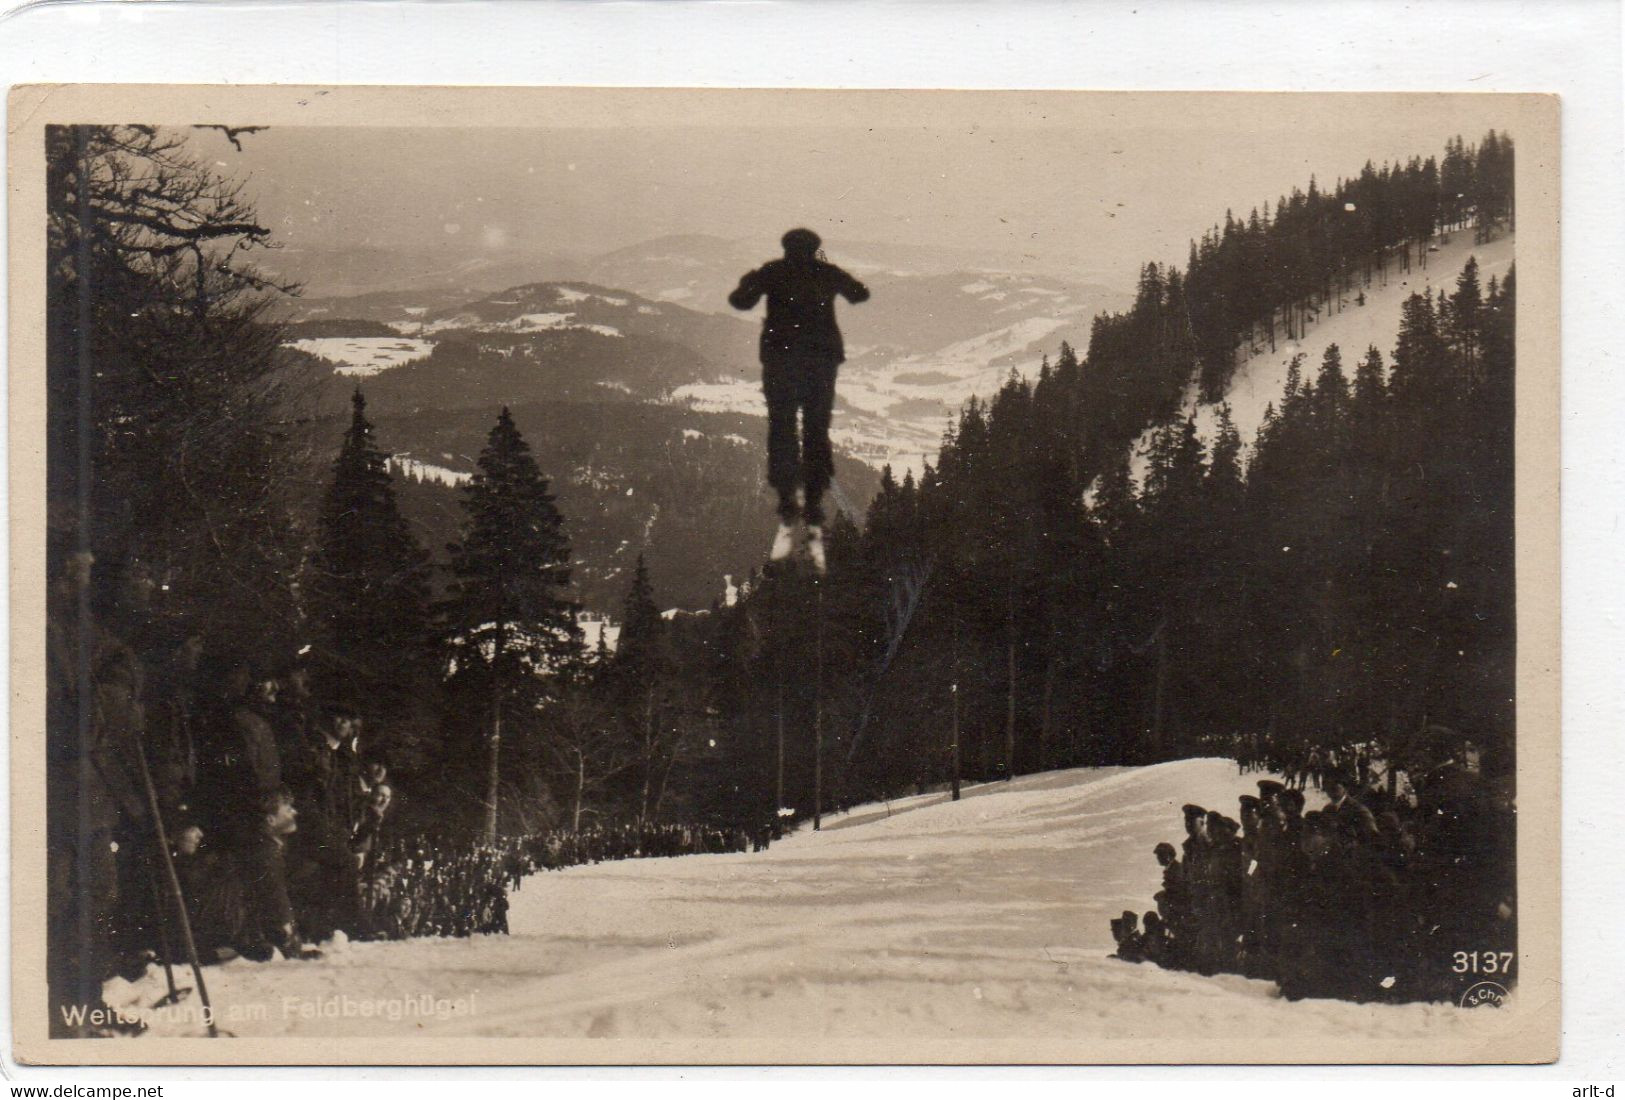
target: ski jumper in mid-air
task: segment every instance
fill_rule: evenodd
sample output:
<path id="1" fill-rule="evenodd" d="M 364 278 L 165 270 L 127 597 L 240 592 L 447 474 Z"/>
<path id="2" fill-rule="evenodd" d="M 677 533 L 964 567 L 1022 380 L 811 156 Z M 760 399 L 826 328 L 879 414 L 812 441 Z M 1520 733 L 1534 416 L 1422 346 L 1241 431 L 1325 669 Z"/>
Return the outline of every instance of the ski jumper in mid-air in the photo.
<path id="1" fill-rule="evenodd" d="M 802 529 L 801 549 L 818 571 L 824 566 L 822 498 L 834 475 L 829 430 L 838 366 L 844 359 L 844 349 L 833 306 L 838 294 L 854 304 L 869 299 L 869 289 L 846 272 L 822 259 L 819 236 L 807 229 L 793 229 L 781 238 L 785 255 L 745 274 L 728 300 L 735 309 L 750 310 L 765 296 L 768 302 L 759 346 L 769 418 L 768 481 L 778 494 L 780 525 L 769 557 L 778 562 L 796 550 L 798 522 Z M 799 441 L 797 414 L 801 414 Z"/>

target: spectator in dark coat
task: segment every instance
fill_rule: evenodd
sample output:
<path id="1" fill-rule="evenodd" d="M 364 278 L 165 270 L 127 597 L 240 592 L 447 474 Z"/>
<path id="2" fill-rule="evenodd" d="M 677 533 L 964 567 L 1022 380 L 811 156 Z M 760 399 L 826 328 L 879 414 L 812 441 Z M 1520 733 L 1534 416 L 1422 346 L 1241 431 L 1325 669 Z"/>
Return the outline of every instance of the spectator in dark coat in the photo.
<path id="1" fill-rule="evenodd" d="M 203 647 L 202 635 L 194 633 L 185 636 L 170 651 L 160 674 L 149 687 L 146 711 L 148 756 L 162 811 L 167 819 L 185 814 L 190 808 L 199 773 L 199 670 Z"/>
<path id="2" fill-rule="evenodd" d="M 286 766 L 291 767 L 293 762 L 315 736 L 317 722 L 312 699 L 309 668 L 302 660 L 296 659 L 285 664 L 275 673 L 273 702 L 267 708 L 266 715 L 276 735 L 280 756 Z"/>
<path id="3" fill-rule="evenodd" d="M 1375 839 L 1378 834 L 1377 823 L 1371 811 L 1353 795 L 1354 781 L 1344 773 L 1333 773 L 1326 776 L 1324 788 L 1330 800 L 1322 812 L 1335 817 L 1342 827 L 1356 833 L 1365 839 Z"/>
<path id="4" fill-rule="evenodd" d="M 181 817 L 171 835 L 172 860 L 188 910 L 195 946 L 204 962 L 221 961 L 235 956 L 244 917 L 243 886 L 237 873 L 236 861 L 223 856 L 197 821 L 188 817 Z"/>
<path id="5" fill-rule="evenodd" d="M 316 957 L 320 954 L 304 947 L 301 941 L 287 882 L 286 849 L 288 839 L 297 829 L 297 813 L 289 793 L 278 790 L 262 796 L 257 805 L 257 825 L 238 852 L 237 867 L 243 890 L 243 918 L 238 934 L 237 950 L 246 957 L 260 961 L 268 960 L 276 950 L 289 959 Z"/>
<path id="6" fill-rule="evenodd" d="M 128 889 L 134 849 L 147 834 L 150 823 L 137 753 L 144 730 L 143 693 L 145 674 L 141 660 L 104 623 L 116 621 L 120 576 L 96 577 L 103 597 L 91 604 L 93 557 L 87 553 L 68 556 L 53 584 L 47 635 L 47 916 L 50 940 L 46 951 L 52 1035 L 84 1034 L 84 1027 L 72 1023 L 72 1014 L 102 1008 L 101 984 L 116 971 L 123 946 L 114 937 L 121 923 L 128 925 Z"/>
<path id="7" fill-rule="evenodd" d="M 362 781 L 357 753 L 361 720 L 346 708 L 334 708 L 308 737 L 291 769 L 301 824 L 290 845 L 290 860 L 296 868 L 291 879 L 304 930 L 315 941 L 327 940 L 337 928 L 355 935 L 358 892 L 357 862 L 350 847 L 362 794 Z"/>
<path id="8" fill-rule="evenodd" d="M 215 833 L 231 840 L 258 833 L 257 814 L 252 811 L 267 795 L 283 789 L 282 760 L 268 712 L 275 701 L 275 680 L 258 674 L 251 661 L 240 659 L 227 663 L 221 705 L 212 724 L 208 766 L 200 782 L 203 806 L 198 807 Z"/>

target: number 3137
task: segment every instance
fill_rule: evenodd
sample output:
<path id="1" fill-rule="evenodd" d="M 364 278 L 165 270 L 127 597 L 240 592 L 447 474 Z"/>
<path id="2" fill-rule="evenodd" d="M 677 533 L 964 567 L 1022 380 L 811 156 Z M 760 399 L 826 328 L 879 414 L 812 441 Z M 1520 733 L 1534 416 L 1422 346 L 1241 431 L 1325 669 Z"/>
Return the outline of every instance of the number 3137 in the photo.
<path id="1" fill-rule="evenodd" d="M 1509 951 L 1498 952 L 1490 951 L 1471 952 L 1467 951 L 1456 951 L 1453 956 L 1453 970 L 1457 973 L 1505 974 L 1509 972 L 1513 961 L 1514 953 Z"/>

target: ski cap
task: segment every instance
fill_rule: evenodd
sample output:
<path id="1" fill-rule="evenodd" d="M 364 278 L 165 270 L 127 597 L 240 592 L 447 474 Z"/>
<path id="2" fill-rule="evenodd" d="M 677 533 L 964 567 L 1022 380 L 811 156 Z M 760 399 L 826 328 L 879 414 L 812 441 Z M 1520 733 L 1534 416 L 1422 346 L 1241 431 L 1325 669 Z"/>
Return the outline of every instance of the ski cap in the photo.
<path id="1" fill-rule="evenodd" d="M 781 243 L 787 255 L 811 257 L 821 245 L 821 238 L 812 230 L 804 228 L 794 228 L 783 235 Z"/>

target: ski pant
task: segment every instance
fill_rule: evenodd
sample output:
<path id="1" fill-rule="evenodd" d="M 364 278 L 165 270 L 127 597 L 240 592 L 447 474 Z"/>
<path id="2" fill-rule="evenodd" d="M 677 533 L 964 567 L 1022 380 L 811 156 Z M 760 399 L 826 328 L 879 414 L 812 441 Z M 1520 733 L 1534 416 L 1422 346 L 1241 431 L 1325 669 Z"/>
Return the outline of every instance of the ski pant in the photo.
<path id="1" fill-rule="evenodd" d="M 769 413 L 768 480 L 779 496 L 778 514 L 789 523 L 799 514 L 810 525 L 823 523 L 822 498 L 833 477 L 833 460 L 829 432 L 839 360 L 825 353 L 792 350 L 763 355 L 763 387 Z M 795 495 L 798 487 L 804 491 L 804 504 L 798 509 Z M 798 411 L 800 415 L 800 431 L 798 440 Z"/>

